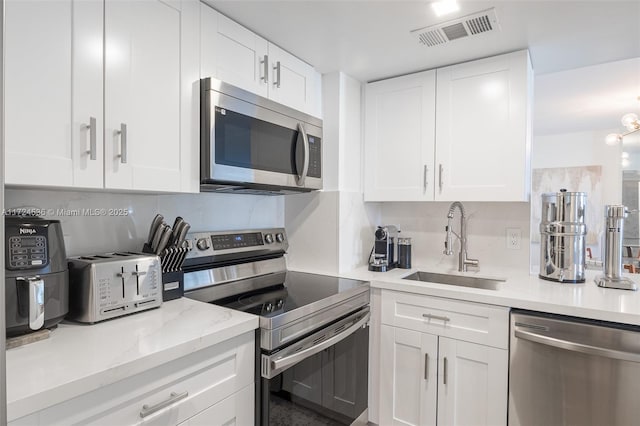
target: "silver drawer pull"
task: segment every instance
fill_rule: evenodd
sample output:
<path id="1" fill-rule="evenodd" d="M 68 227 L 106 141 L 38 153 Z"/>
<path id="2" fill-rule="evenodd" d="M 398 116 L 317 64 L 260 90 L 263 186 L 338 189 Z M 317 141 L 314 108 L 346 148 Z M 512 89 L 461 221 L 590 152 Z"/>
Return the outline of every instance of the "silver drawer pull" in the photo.
<path id="1" fill-rule="evenodd" d="M 142 409 L 140 412 L 140 417 L 144 418 L 169 406 L 172 404 L 185 398 L 188 396 L 188 391 L 179 394 L 171 391 L 170 397 L 166 400 L 154 405 L 150 407 L 147 404 L 143 405 Z"/>
<path id="2" fill-rule="evenodd" d="M 430 314 L 422 314 L 423 317 L 427 319 L 432 319 L 441 320 L 445 322 L 451 321 L 450 320 L 450 318 L 443 316 L 434 315 Z"/>

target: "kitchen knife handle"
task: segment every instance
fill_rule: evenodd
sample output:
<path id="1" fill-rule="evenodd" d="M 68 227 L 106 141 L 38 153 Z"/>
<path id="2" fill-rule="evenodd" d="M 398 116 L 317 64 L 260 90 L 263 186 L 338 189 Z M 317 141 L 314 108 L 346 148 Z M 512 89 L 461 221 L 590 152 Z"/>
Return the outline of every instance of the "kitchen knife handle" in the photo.
<path id="1" fill-rule="evenodd" d="M 86 153 L 89 155 L 90 160 L 97 160 L 97 123 L 95 117 L 90 117 L 89 124 L 83 127 L 89 131 L 89 140 L 90 144 L 89 149 Z"/>
<path id="2" fill-rule="evenodd" d="M 264 74 L 262 78 L 260 79 L 264 81 L 264 83 L 268 83 L 268 73 L 269 69 L 268 64 L 268 55 L 264 55 L 262 60 L 260 62 L 261 65 L 263 65 L 263 70 Z"/>
<path id="3" fill-rule="evenodd" d="M 116 130 L 116 134 L 120 135 L 121 154 L 119 154 L 121 164 L 127 164 L 127 126 L 125 123 L 121 123 L 120 130 Z"/>
<path id="4" fill-rule="evenodd" d="M 281 80 L 281 65 L 280 61 L 277 61 L 276 64 L 273 69 L 274 69 L 275 73 L 274 83 L 273 83 L 276 88 L 280 88 Z"/>
<path id="5" fill-rule="evenodd" d="M 157 230 L 162 224 L 163 219 L 164 219 L 163 215 L 159 214 L 156 214 L 156 215 L 152 221 L 150 228 L 149 236 L 148 237 L 147 242 L 149 246 L 152 246 L 154 238 L 155 235 Z"/>
<path id="6" fill-rule="evenodd" d="M 439 192 L 442 193 L 443 185 L 443 165 L 441 164 L 439 164 Z"/>

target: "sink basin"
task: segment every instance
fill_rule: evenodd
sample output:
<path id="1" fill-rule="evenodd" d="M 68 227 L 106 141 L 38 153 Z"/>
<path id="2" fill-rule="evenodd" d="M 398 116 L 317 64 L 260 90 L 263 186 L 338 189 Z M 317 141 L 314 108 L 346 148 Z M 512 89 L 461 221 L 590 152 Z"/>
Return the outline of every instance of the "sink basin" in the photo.
<path id="1" fill-rule="evenodd" d="M 497 279 L 490 279 L 467 276 L 451 275 L 418 271 L 402 279 L 452 285 L 485 289 L 496 290 L 500 284 L 505 282 L 505 280 Z"/>

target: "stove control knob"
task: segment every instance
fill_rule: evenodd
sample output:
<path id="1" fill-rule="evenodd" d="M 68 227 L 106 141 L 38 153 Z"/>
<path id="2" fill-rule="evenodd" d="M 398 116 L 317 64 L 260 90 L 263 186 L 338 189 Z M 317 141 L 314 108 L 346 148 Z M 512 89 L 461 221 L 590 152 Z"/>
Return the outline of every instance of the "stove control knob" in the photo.
<path id="1" fill-rule="evenodd" d="M 270 303 L 267 303 L 266 307 L 266 311 L 269 313 L 273 311 L 273 307 L 272 303 L 268 302 Z"/>
<path id="2" fill-rule="evenodd" d="M 281 299 L 280 298 L 277 302 L 277 306 L 275 306 L 279 309 L 282 308 L 282 307 L 284 303 L 285 302 Z"/>
<path id="3" fill-rule="evenodd" d="M 203 251 L 209 249 L 210 245 L 209 247 L 208 239 L 206 238 L 201 238 L 197 240 L 196 245 L 198 249 Z"/>
<path id="4" fill-rule="evenodd" d="M 272 244 L 274 242 L 273 235 L 271 234 L 266 234 L 265 236 L 265 240 L 267 244 Z"/>
<path id="5" fill-rule="evenodd" d="M 278 243 L 282 243 L 284 240 L 284 235 L 281 233 L 277 233 L 276 236 L 276 240 Z"/>

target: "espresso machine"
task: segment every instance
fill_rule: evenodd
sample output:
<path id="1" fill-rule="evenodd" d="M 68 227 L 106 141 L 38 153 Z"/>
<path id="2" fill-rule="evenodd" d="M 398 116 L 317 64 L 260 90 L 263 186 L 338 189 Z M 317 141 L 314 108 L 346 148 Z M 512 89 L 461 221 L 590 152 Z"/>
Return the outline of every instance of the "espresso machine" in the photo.
<path id="1" fill-rule="evenodd" d="M 628 215 L 629 211 L 624 205 L 607 205 L 605 208 L 605 221 L 606 229 L 604 250 L 604 274 L 596 277 L 595 281 L 598 286 L 608 288 L 612 288 L 637 291 L 638 287 L 634 281 L 622 276 L 622 248 L 624 220 Z"/>
<path id="2" fill-rule="evenodd" d="M 400 230 L 397 226 L 391 225 L 386 225 L 384 226 L 378 226 L 375 232 L 374 237 L 375 237 L 374 244 L 369 260 L 369 265 L 368 270 L 376 272 L 385 272 L 389 270 L 394 269 L 397 265 L 395 253 L 396 249 L 396 245 L 395 243 Z"/>

